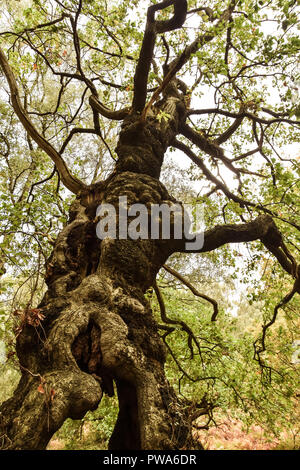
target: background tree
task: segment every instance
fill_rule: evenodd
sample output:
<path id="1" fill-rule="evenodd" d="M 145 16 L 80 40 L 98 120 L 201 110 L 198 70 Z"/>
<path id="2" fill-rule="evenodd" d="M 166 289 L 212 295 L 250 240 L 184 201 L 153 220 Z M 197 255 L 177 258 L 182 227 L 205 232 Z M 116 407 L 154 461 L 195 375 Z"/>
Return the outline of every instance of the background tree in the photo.
<path id="1" fill-rule="evenodd" d="M 286 305 L 300 289 L 299 269 L 293 253 L 298 250 L 299 212 L 297 204 L 299 165 L 289 154 L 298 128 L 297 117 L 295 53 L 298 49 L 296 2 L 238 1 L 214 2 L 208 8 L 194 1 L 168 0 L 161 2 L 120 2 L 48 1 L 36 0 L 21 3 L 6 0 L 1 27 L 0 62 L 3 74 L 2 101 L 7 98 L 24 129 L 16 144 L 23 155 L 10 155 L 9 148 L 19 126 L 12 121 L 0 135 L 7 191 L 4 199 L 3 214 L 15 215 L 2 228 L 2 273 L 9 262 L 9 244 L 23 243 L 26 238 L 36 238 L 37 268 L 31 296 L 15 312 L 19 322 L 16 338 L 16 350 L 22 375 L 14 396 L 1 406 L 1 434 L 4 448 L 44 449 L 53 434 L 68 417 L 78 419 L 98 406 L 103 393 L 112 396 L 116 387 L 119 404 L 119 415 L 110 442 L 110 449 L 153 449 L 194 448 L 192 422 L 213 406 L 203 395 L 197 402 L 177 396 L 165 376 L 166 336 L 179 329 L 186 335 L 191 356 L 200 358 L 202 372 L 197 381 L 213 380 L 204 374 L 203 345 L 186 322 L 168 318 L 162 294 L 155 281 L 157 274 L 172 254 L 185 252 L 185 240 L 99 240 L 96 236 L 96 207 L 104 202 L 118 206 L 119 196 L 126 195 L 130 204 L 172 203 L 176 200 L 159 180 L 167 149 L 178 149 L 192 161 L 191 178 L 196 181 L 193 202 L 205 204 L 207 229 L 200 253 L 211 253 L 214 261 L 230 262 L 239 269 L 231 249 L 214 251 L 230 243 L 257 241 L 253 251 L 259 257 L 266 248 L 278 262 L 280 273 L 287 272 L 292 282 L 277 304 L 266 309 L 261 337 L 255 342 L 255 357 L 262 370 L 262 381 L 271 380 L 273 371 L 262 357 L 266 350 L 269 328 L 275 323 L 280 308 Z M 38 286 L 42 248 L 40 239 L 54 247 L 45 249 L 47 291 L 36 308 L 34 294 Z M 211 320 L 216 322 L 218 309 L 209 292 L 200 292 L 175 270 L 167 267 L 168 272 L 213 306 Z M 162 316 L 159 322 L 154 318 L 146 293 L 153 285 Z M 38 211 L 37 197 L 31 197 L 40 185 L 45 189 L 41 202 L 49 211 Z M 57 206 L 60 214 L 55 225 L 50 218 Z M 63 214 L 72 198 L 68 221 Z M 26 170 L 26 148 L 31 163 Z M 5 103 L 5 122 L 10 111 Z"/>

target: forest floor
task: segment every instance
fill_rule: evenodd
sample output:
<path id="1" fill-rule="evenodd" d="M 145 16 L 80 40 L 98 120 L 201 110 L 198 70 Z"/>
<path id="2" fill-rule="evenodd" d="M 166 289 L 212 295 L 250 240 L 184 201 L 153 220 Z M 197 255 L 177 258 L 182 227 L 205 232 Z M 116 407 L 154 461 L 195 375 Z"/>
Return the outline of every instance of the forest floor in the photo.
<path id="1" fill-rule="evenodd" d="M 294 433 L 282 432 L 279 438 L 268 438 L 265 433 L 262 427 L 255 425 L 246 430 L 244 424 L 239 420 L 227 417 L 223 422 L 216 427 L 212 427 L 208 430 L 194 431 L 206 450 L 287 450 L 300 449 L 299 437 Z M 80 434 L 71 438 L 62 438 L 55 435 L 48 445 L 47 450 L 105 450 L 107 444 L 97 436 L 97 433 L 89 423 L 85 423 L 81 429 Z"/>
<path id="2" fill-rule="evenodd" d="M 195 431 L 205 449 L 210 450 L 291 450 L 300 448 L 299 435 L 295 432 L 282 432 L 279 437 L 268 437 L 262 427 L 258 425 L 252 425 L 249 429 L 245 429 L 245 425 L 239 420 L 231 418 L 226 418 L 223 422 L 216 427 L 212 427 L 208 430 Z"/>

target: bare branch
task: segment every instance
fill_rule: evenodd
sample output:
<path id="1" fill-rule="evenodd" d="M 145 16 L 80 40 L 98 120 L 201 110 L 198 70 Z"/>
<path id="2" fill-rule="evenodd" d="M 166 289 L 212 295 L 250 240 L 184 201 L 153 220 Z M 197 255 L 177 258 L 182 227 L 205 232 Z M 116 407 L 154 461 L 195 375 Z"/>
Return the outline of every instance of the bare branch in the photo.
<path id="1" fill-rule="evenodd" d="M 242 123 L 244 118 L 243 113 L 244 106 L 242 105 L 240 109 L 239 114 L 241 114 L 241 116 L 237 117 L 231 126 L 221 135 L 216 139 L 215 140 L 214 142 L 219 145 L 227 141 L 236 131 L 240 126 Z"/>
<path id="2" fill-rule="evenodd" d="M 239 243 L 260 240 L 265 246 L 277 259 L 285 271 L 296 279 L 299 272 L 299 265 L 298 268 L 295 260 L 288 251 L 283 241 L 282 236 L 272 218 L 268 215 L 261 215 L 252 221 L 244 224 L 239 224 L 217 225 L 214 228 L 204 232 L 204 243 L 202 249 L 189 250 L 189 252 L 207 252 L 212 251 L 228 243 Z M 185 252 L 185 239 L 177 241 L 173 242 L 178 246 L 176 251 Z M 297 287 L 297 292 L 300 293 L 300 286 L 298 282 Z"/>
<path id="3" fill-rule="evenodd" d="M 184 143 L 174 139 L 172 142 L 172 146 L 184 152 L 202 171 L 208 180 L 215 184 L 217 188 L 221 190 L 228 198 L 239 204 L 242 208 L 247 207 L 251 207 L 257 210 L 260 210 L 269 215 L 277 218 L 290 225 L 294 227 L 300 231 L 300 226 L 294 222 L 287 220 L 268 209 L 264 206 L 258 203 L 251 202 L 246 200 L 241 197 L 236 195 L 230 191 L 226 184 L 221 181 L 215 176 L 211 172 L 206 166 L 202 158 L 198 156 L 186 145 Z"/>
<path id="4" fill-rule="evenodd" d="M 218 313 L 218 303 L 213 299 L 204 294 L 200 293 L 190 282 L 175 270 L 169 266 L 163 264 L 163 268 L 179 280 L 185 285 L 189 288 L 194 295 L 203 299 L 207 301 L 213 305 L 213 309 L 214 311 L 212 317 L 211 316 L 211 321 L 216 321 Z"/>
<path id="5" fill-rule="evenodd" d="M 155 11 L 164 9 L 173 4 L 174 6 L 174 14 L 172 18 L 168 20 L 164 21 L 155 21 L 156 29 L 158 34 L 162 34 L 166 32 L 172 31 L 181 27 L 184 23 L 186 18 L 187 10 L 187 0 L 166 0 L 158 4 L 154 5 L 149 8 L 150 12 L 149 16 L 153 15 L 150 21 L 154 20 Z"/>
<path id="6" fill-rule="evenodd" d="M 100 114 L 105 117 L 109 119 L 116 120 L 122 120 L 129 114 L 130 110 L 130 108 L 124 108 L 120 110 L 116 111 L 113 111 L 109 109 L 103 104 L 93 95 L 91 95 L 89 99 L 89 102 L 92 108 Z"/>
<path id="7" fill-rule="evenodd" d="M 134 111 L 141 112 L 145 106 L 147 93 L 147 85 L 155 44 L 157 34 L 158 34 L 173 30 L 181 27 L 186 19 L 187 5 L 186 0 L 167 0 L 158 4 L 148 7 L 146 27 L 134 78 L 134 93 L 133 104 L 132 104 Z M 170 20 L 164 21 L 155 21 L 155 12 L 166 8 L 171 5 L 174 5 L 174 15 Z"/>
<path id="8" fill-rule="evenodd" d="M 185 322 L 181 320 L 173 320 L 168 317 L 167 316 L 164 302 L 159 287 L 158 288 L 156 281 L 153 286 L 155 291 L 160 308 L 161 316 L 162 320 L 167 324 L 178 325 L 181 327 L 182 331 L 186 332 L 188 336 L 188 345 L 191 352 L 191 358 L 193 359 L 194 355 L 193 346 L 193 342 L 194 342 L 199 353 L 200 358 L 202 357 L 201 350 L 201 348 L 198 341 L 193 332 Z"/>
<path id="9" fill-rule="evenodd" d="M 40 181 L 36 182 L 32 184 L 28 194 L 27 201 L 28 202 L 31 195 L 35 186 L 40 185 L 52 179 L 54 176 L 57 170 L 56 171 L 56 166 L 54 166 L 53 170 L 49 176 Z"/>
<path id="10" fill-rule="evenodd" d="M 254 343 L 254 359 L 258 361 L 258 362 L 262 368 L 266 368 L 270 370 L 270 368 L 265 366 L 264 362 L 261 358 L 261 354 L 266 351 L 266 337 L 268 329 L 275 323 L 278 315 L 279 309 L 283 307 L 290 302 L 296 293 L 300 293 L 300 264 L 296 271 L 296 278 L 293 287 L 289 293 L 275 306 L 272 318 L 268 322 L 263 325 L 261 338 L 258 338 Z"/>
<path id="11" fill-rule="evenodd" d="M 148 103 L 144 108 L 141 120 L 144 121 L 146 117 L 148 110 L 151 106 L 158 98 L 160 94 L 167 86 L 177 73 L 188 61 L 193 54 L 201 47 L 205 44 L 211 41 L 216 37 L 219 26 L 227 22 L 230 17 L 232 11 L 234 7 L 235 1 L 231 6 L 223 12 L 217 24 L 211 30 L 204 34 L 200 36 L 188 46 L 184 50 L 182 54 L 172 61 L 169 66 L 169 70 L 159 88 L 155 92 Z"/>
<path id="12" fill-rule="evenodd" d="M 46 23 L 39 24 L 31 28 L 26 28 L 24 29 L 20 32 L 18 33 L 21 35 L 28 32 L 34 32 L 39 29 L 42 29 L 47 27 L 52 26 L 60 22 L 65 18 L 70 17 L 70 15 L 66 13 L 63 13 L 60 17 L 56 19 Z M 9 31 L 4 31 L 6 32 L 2 32 L 0 35 L 6 35 L 13 34 Z"/>
<path id="13" fill-rule="evenodd" d="M 83 133 L 94 134 L 98 135 L 98 133 L 92 128 L 79 128 L 75 127 L 74 129 L 73 127 L 70 133 L 63 143 L 61 148 L 59 152 L 62 155 L 69 142 L 70 142 L 73 136 L 77 133 Z"/>
<path id="14" fill-rule="evenodd" d="M 6 77 L 10 90 L 12 104 L 13 108 L 24 127 L 30 136 L 37 144 L 42 149 L 43 149 L 54 162 L 58 172 L 60 173 L 61 179 L 65 186 L 72 192 L 76 194 L 85 187 L 85 184 L 71 174 L 65 162 L 59 153 L 55 149 L 37 130 L 29 118 L 21 102 L 17 84 L 12 70 L 2 49 L 0 47 L 0 64 L 4 74 Z"/>
<path id="15" fill-rule="evenodd" d="M 208 108 L 206 109 L 200 109 L 198 110 L 192 109 L 187 112 L 187 116 L 193 115 L 212 114 L 214 113 L 234 118 L 244 118 L 246 117 L 254 121 L 264 124 L 285 123 L 299 126 L 300 122 L 282 117 L 278 117 L 270 120 L 262 118 L 255 114 L 245 111 L 242 113 L 235 113 L 219 109 L 220 108 Z M 269 112 L 264 109 L 264 112 Z"/>
<path id="16" fill-rule="evenodd" d="M 220 159 L 224 162 L 228 160 L 232 167 L 234 172 L 236 172 L 229 159 L 225 158 L 224 151 L 216 142 L 212 141 L 202 134 L 195 131 L 186 124 L 182 124 L 180 128 L 180 132 L 201 150 L 211 156 L 215 158 Z"/>
<path id="17" fill-rule="evenodd" d="M 82 0 L 79 0 L 78 10 L 77 11 L 75 16 L 75 20 L 71 15 L 70 17 L 70 21 L 72 26 L 73 34 L 73 40 L 76 57 L 77 69 L 81 76 L 83 80 L 89 88 L 91 90 L 92 94 L 96 96 L 97 98 L 98 94 L 96 88 L 92 81 L 87 78 L 84 73 L 81 64 L 80 42 L 77 30 L 77 25 L 79 16 L 81 12 L 82 6 Z"/>

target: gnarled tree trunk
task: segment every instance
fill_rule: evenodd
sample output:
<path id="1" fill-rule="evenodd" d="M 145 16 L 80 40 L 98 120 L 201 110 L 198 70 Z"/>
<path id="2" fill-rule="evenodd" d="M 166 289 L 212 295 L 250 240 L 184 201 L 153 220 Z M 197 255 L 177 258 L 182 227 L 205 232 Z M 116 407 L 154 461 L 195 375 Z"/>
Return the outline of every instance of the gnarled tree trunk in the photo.
<path id="1" fill-rule="evenodd" d="M 117 149 L 119 158 L 114 172 L 106 181 L 95 185 L 80 193 L 72 205 L 68 224 L 58 236 L 51 256 L 47 263 L 46 278 L 48 290 L 39 308 L 45 318 L 39 328 L 26 324 L 17 339 L 17 352 L 21 367 L 22 377 L 13 397 L 1 406 L 1 431 L 4 449 L 44 449 L 54 433 L 68 417 L 75 419 L 82 418 L 88 410 L 96 410 L 103 393 L 113 394 L 115 381 L 119 402 L 119 415 L 110 442 L 110 449 L 176 449 L 191 446 L 191 428 L 189 424 L 187 407 L 177 398 L 164 373 L 166 353 L 158 332 L 158 327 L 144 294 L 155 280 L 156 274 L 175 248 L 169 240 L 98 239 L 96 235 L 96 209 L 100 203 L 109 203 L 117 207 L 120 196 L 127 196 L 128 204 L 142 203 L 149 207 L 152 203 L 174 202 L 158 179 L 165 151 L 176 133 L 185 104 L 183 96 L 173 84 L 160 107 L 171 115 L 170 121 L 161 123 L 153 117 L 143 124 L 139 114 L 128 116 L 124 121 Z"/>

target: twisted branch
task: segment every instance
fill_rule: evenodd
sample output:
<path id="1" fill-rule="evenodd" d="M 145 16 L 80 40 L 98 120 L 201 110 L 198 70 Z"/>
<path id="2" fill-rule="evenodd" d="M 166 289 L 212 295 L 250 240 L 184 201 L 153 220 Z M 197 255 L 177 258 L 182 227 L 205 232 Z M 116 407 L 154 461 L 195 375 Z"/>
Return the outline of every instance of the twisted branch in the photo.
<path id="1" fill-rule="evenodd" d="M 155 44 L 157 34 L 165 33 L 165 32 L 180 28 L 183 24 L 185 22 L 187 10 L 187 4 L 186 0 L 166 0 L 158 4 L 148 7 L 146 27 L 134 78 L 134 95 L 132 107 L 134 111 L 141 112 L 145 106 L 147 93 L 148 74 L 149 75 Z M 155 15 L 156 11 L 164 9 L 171 5 L 174 5 L 174 16 L 170 19 L 166 21 L 155 21 Z"/>
<path id="2" fill-rule="evenodd" d="M 201 293 L 185 278 L 181 275 L 175 270 L 169 266 L 163 264 L 163 268 L 179 280 L 190 289 L 190 290 L 194 295 L 203 299 L 207 301 L 212 304 L 213 308 L 213 314 L 211 318 L 211 321 L 216 321 L 216 320 L 218 313 L 218 303 L 213 299 L 206 295 Z"/>
<path id="3" fill-rule="evenodd" d="M 2 49 L 0 47 L 0 65 L 7 80 L 10 90 L 11 99 L 13 108 L 19 119 L 30 136 L 35 141 L 39 147 L 47 153 L 54 163 L 60 175 L 62 181 L 69 190 L 75 194 L 76 194 L 87 185 L 71 174 L 65 162 L 61 156 L 51 144 L 40 134 L 31 121 L 22 105 L 17 84 L 13 72 L 5 55 Z"/>

